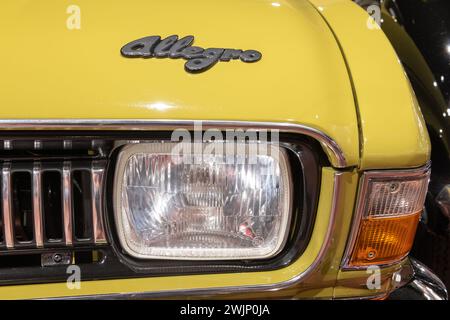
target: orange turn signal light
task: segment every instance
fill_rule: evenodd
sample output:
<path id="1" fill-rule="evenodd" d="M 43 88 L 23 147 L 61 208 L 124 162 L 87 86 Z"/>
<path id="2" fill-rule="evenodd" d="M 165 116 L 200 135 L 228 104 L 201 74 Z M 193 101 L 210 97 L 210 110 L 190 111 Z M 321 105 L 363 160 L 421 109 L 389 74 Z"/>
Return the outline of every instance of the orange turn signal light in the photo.
<path id="1" fill-rule="evenodd" d="M 351 266 L 364 266 L 376 264 L 381 265 L 390 264 L 400 260 L 408 254 L 412 247 L 416 231 L 420 216 L 420 211 L 419 213 L 395 217 L 369 218 L 362 221 L 353 252 L 349 264 Z"/>
<path id="2" fill-rule="evenodd" d="M 424 204 L 429 182 L 430 168 L 427 166 L 421 169 L 398 171 L 391 170 L 371 172 L 365 172 L 361 178 L 355 216 L 352 230 L 343 263 L 343 268 L 362 268 L 372 265 L 382 266 L 397 263 L 407 256 L 412 247 L 417 227 Z"/>

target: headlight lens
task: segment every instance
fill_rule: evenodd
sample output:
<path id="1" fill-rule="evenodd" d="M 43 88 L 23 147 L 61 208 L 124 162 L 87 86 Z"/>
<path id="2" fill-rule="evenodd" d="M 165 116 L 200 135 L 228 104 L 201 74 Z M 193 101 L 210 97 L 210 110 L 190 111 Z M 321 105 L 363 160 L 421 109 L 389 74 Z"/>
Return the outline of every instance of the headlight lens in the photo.
<path id="1" fill-rule="evenodd" d="M 193 154 L 194 161 L 187 161 L 185 157 L 173 154 L 174 143 L 143 143 L 125 146 L 119 154 L 116 173 L 114 202 L 116 223 L 121 244 L 127 253 L 137 258 L 158 259 L 221 260 L 270 258 L 280 252 L 286 241 L 290 219 L 291 181 L 286 152 L 274 146 L 268 146 L 266 155 L 249 155 L 248 145 L 243 146 L 244 156 L 206 155 L 202 152 L 209 144 L 202 144 L 201 154 Z"/>

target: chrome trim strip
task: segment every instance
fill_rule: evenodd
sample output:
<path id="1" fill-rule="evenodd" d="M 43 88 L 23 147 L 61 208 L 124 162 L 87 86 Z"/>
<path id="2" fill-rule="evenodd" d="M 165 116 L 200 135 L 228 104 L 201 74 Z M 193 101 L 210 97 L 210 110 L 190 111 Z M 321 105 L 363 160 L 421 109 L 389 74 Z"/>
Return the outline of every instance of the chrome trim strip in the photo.
<path id="1" fill-rule="evenodd" d="M 4 163 L 2 170 L 2 198 L 3 206 L 2 204 L 3 211 L 4 239 L 7 248 L 14 248 L 14 226 L 12 214 L 11 191 L 11 163 Z"/>
<path id="2" fill-rule="evenodd" d="M 210 288 L 174 290 L 147 292 L 123 293 L 118 293 L 98 295 L 89 295 L 69 297 L 63 297 L 63 299 L 109 299 L 118 298 L 122 299 L 129 298 L 139 299 L 148 298 L 155 298 L 177 296 L 213 295 L 226 294 L 268 291 L 277 291 L 291 287 L 296 285 L 303 281 L 314 273 L 324 261 L 325 256 L 329 249 L 332 243 L 335 226 L 335 222 L 338 209 L 342 203 L 343 199 L 344 178 L 343 177 L 344 172 L 336 172 L 334 175 L 333 198 L 330 215 L 330 219 L 325 237 L 317 256 L 311 265 L 305 271 L 290 279 L 279 283 L 254 285 L 248 286 L 235 286 Z"/>
<path id="3" fill-rule="evenodd" d="M 359 182 L 357 199 L 354 216 L 352 220 L 351 230 L 347 242 L 341 265 L 342 270 L 362 270 L 367 268 L 367 266 L 363 266 L 359 267 L 355 266 L 350 266 L 349 263 L 351 256 L 357 237 L 359 231 L 359 227 L 364 213 L 364 201 L 367 192 L 369 180 L 374 177 L 378 178 L 389 177 L 395 178 L 420 176 L 430 171 L 431 167 L 431 162 L 429 162 L 424 166 L 419 168 L 402 170 L 376 170 L 364 172 L 361 176 Z M 380 267 L 386 267 L 399 263 L 395 262 L 396 263 L 377 265 Z"/>
<path id="4" fill-rule="evenodd" d="M 328 149 L 327 153 L 333 166 L 339 168 L 347 167 L 348 165 L 342 150 L 334 140 L 320 130 L 303 125 L 290 123 L 265 122 L 227 121 L 205 120 L 168 120 L 160 119 L 154 120 L 132 119 L 121 120 L 111 119 L 36 119 L 32 120 L 4 119 L 0 119 L 0 130 L 4 131 L 9 130 L 135 130 L 140 131 L 171 130 L 178 128 L 193 130 L 196 123 L 201 123 L 203 129 L 221 128 L 258 130 L 256 129 L 277 129 L 283 132 L 300 134 L 312 137 L 321 143 Z"/>
<path id="5" fill-rule="evenodd" d="M 93 161 L 91 170 L 92 202 L 92 212 L 94 239 L 95 243 L 100 244 L 106 243 L 106 236 L 102 218 L 102 211 L 101 211 L 103 207 L 102 190 L 105 171 L 105 161 Z"/>
<path id="6" fill-rule="evenodd" d="M 42 210 L 41 195 L 42 191 L 41 185 L 42 187 L 41 180 L 41 167 L 40 163 L 35 163 L 33 167 L 33 183 L 32 191 L 33 203 L 33 209 L 34 227 L 35 241 L 37 247 L 43 247 L 43 237 Z"/>
<path id="7" fill-rule="evenodd" d="M 72 245 L 73 241 L 73 223 L 72 218 L 73 220 L 72 213 L 72 193 L 71 186 L 72 188 L 71 169 L 71 162 L 65 161 L 63 165 L 62 185 L 63 187 L 63 221 L 64 229 L 65 245 Z"/>

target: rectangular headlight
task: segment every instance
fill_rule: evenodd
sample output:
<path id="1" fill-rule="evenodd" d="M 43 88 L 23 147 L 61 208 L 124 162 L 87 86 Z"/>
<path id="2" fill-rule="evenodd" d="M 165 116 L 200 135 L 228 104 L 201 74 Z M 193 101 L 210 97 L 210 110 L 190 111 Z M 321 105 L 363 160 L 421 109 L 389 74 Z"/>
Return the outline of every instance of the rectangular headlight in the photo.
<path id="1" fill-rule="evenodd" d="M 177 143 L 145 143 L 126 145 L 119 153 L 116 170 L 114 200 L 115 218 L 121 245 L 128 254 L 137 258 L 157 259 L 214 260 L 261 259 L 273 257 L 283 249 L 288 233 L 291 213 L 292 191 L 290 171 L 286 152 L 282 149 L 268 144 L 266 154 L 250 155 L 248 145 L 237 147 L 241 150 L 245 150 L 244 155 L 205 155 L 204 150 L 212 144 L 202 144 L 199 153 L 198 148 L 194 148 L 193 161 L 181 155 L 174 154 L 173 150 Z"/>

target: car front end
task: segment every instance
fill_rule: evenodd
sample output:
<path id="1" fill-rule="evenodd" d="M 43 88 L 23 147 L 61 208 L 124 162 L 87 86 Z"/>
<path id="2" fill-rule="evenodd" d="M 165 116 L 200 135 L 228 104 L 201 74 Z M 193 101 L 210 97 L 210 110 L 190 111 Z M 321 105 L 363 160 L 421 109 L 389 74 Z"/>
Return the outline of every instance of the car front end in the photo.
<path id="1" fill-rule="evenodd" d="M 414 93 L 395 52 L 383 32 L 372 24 L 367 13 L 349 0 L 277 1 L 117 1 L 79 1 L 74 9 L 68 1 L 18 1 L 1 3 L 2 44 L 0 110 L 1 188 L 0 297 L 5 299 L 68 298 L 214 298 L 379 299 L 400 297 L 413 286 L 422 298 L 446 299 L 446 291 L 426 268 L 408 256 L 425 199 L 430 172 L 430 142 Z M 264 147 L 264 154 L 257 153 L 255 163 L 251 163 L 251 146 Z M 191 158 L 173 153 L 177 145 L 189 150 Z M 211 146 L 226 153 L 203 156 Z M 227 145 L 240 149 L 242 153 L 228 153 Z"/>

